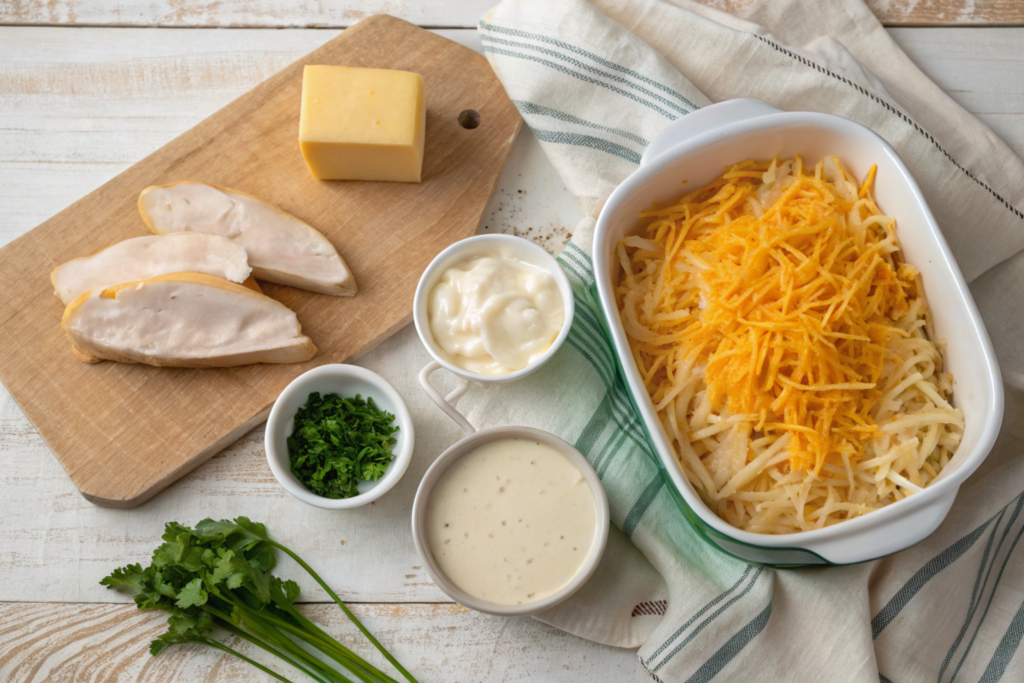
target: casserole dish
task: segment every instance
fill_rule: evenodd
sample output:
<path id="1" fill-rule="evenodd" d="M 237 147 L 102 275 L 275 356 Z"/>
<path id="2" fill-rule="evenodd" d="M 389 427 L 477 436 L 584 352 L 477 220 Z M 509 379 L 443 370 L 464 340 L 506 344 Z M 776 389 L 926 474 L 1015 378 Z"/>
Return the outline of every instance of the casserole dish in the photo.
<path id="1" fill-rule="evenodd" d="M 836 116 L 805 112 L 783 112 L 753 100 L 732 100 L 707 107 L 669 124 L 649 145 L 638 169 L 611 194 L 598 219 L 594 245 L 596 287 L 621 369 L 632 399 L 658 455 L 658 466 L 687 521 L 712 543 L 743 560 L 770 565 L 851 564 L 889 555 L 919 542 L 935 530 L 946 515 L 962 482 L 981 464 L 995 442 L 1002 416 L 1003 392 L 997 363 L 987 334 L 962 275 L 912 176 L 891 146 L 865 126 Z M 704 504 L 681 470 L 633 360 L 613 292 L 619 267 L 614 251 L 619 240 L 639 225 L 638 215 L 654 202 L 672 199 L 699 188 L 721 175 L 727 165 L 750 159 L 790 158 L 797 155 L 813 164 L 826 155 L 836 155 L 855 178 L 863 178 L 872 164 L 879 166 L 874 197 L 884 213 L 895 218 L 901 247 L 907 261 L 920 270 L 945 364 L 943 371 L 953 374 L 953 403 L 964 414 L 965 428 L 959 448 L 936 480 L 924 490 L 866 515 L 816 530 L 783 535 L 754 534 L 729 525 Z"/>

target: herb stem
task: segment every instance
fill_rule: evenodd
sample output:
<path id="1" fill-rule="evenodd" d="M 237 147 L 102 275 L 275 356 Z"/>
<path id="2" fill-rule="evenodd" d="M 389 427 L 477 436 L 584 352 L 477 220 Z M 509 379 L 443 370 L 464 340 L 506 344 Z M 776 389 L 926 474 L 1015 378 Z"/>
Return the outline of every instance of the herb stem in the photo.
<path id="1" fill-rule="evenodd" d="M 314 673 L 285 653 L 276 648 L 272 644 L 262 640 L 234 626 L 222 612 L 214 608 L 205 610 L 217 618 L 214 625 L 276 656 L 320 683 L 331 683 L 331 682 Z"/>
<path id="2" fill-rule="evenodd" d="M 307 665 L 336 683 L 352 683 L 349 679 L 309 653 L 300 647 L 275 628 L 271 623 L 265 623 L 264 617 L 250 613 L 242 614 L 242 623 L 250 630 L 265 638 L 276 646 L 302 661 Z"/>
<path id="3" fill-rule="evenodd" d="M 267 616 L 253 611 L 241 601 L 230 595 L 223 595 L 224 598 L 235 606 L 241 625 L 264 639 L 277 648 L 284 651 L 305 664 L 305 666 L 313 669 L 335 683 L 353 683 L 339 673 L 311 655 L 278 631 L 268 620 Z"/>
<path id="4" fill-rule="evenodd" d="M 335 683 L 353 683 L 348 678 L 308 652 L 275 628 L 268 624 L 260 624 L 260 628 L 265 637 L 294 656 L 300 658 L 306 665 L 316 669 Z M 249 625 L 250 629 L 254 627 L 253 623 Z"/>
<path id="5" fill-rule="evenodd" d="M 314 634 L 281 620 L 264 615 L 264 617 L 272 621 L 277 627 L 285 630 L 304 640 L 347 668 L 365 683 L 397 683 L 396 681 L 317 628 L 295 609 L 284 607 L 293 617 L 308 623 L 320 634 Z M 301 626 L 308 628 L 300 621 Z"/>
<path id="6" fill-rule="evenodd" d="M 313 569 L 291 550 L 269 538 L 266 542 L 284 552 L 305 570 L 325 591 L 343 611 L 346 615 L 389 662 L 411 683 L 418 683 L 414 677 L 392 656 L 362 624 L 351 611 Z"/>
<path id="7" fill-rule="evenodd" d="M 293 683 L 290 679 L 285 678 L 266 667 L 251 659 L 231 648 L 213 639 L 206 636 L 199 636 L 196 641 L 222 651 L 230 654 L 246 662 L 264 672 L 283 683 Z"/>

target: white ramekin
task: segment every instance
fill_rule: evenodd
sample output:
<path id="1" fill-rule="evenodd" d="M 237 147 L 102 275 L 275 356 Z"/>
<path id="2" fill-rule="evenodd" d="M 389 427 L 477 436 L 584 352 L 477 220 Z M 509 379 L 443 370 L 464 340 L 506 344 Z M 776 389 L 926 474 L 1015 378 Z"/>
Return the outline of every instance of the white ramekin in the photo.
<path id="1" fill-rule="evenodd" d="M 593 575 L 605 550 L 609 531 L 610 515 L 607 497 L 596 471 L 576 448 L 553 434 L 533 428 L 518 426 L 492 428 L 478 431 L 429 385 L 429 374 L 440 366 L 427 366 L 420 375 L 421 382 L 435 401 L 450 415 L 452 411 L 462 419 L 455 419 L 467 434 L 438 457 L 424 475 L 417 490 L 412 509 L 412 532 L 416 549 L 434 583 L 453 600 L 470 609 L 500 616 L 522 616 L 540 613 L 558 604 L 576 592 Z M 426 516 L 432 491 L 440 478 L 458 459 L 487 443 L 505 439 L 524 439 L 543 442 L 559 451 L 578 468 L 590 488 L 596 507 L 596 522 L 588 555 L 577 573 L 570 582 L 555 593 L 543 599 L 520 605 L 501 605 L 472 596 L 455 585 L 440 568 L 430 549 L 425 527 Z"/>
<path id="2" fill-rule="evenodd" d="M 310 370 L 293 380 L 280 395 L 271 410 L 265 429 L 265 448 L 269 466 L 276 479 L 288 493 L 307 504 L 326 509 L 344 509 L 358 507 L 375 501 L 394 486 L 404 474 L 411 461 L 414 443 L 414 430 L 412 420 L 405 402 L 389 382 L 375 373 L 362 367 L 345 364 L 328 364 Z M 358 394 L 364 399 L 372 397 L 377 407 L 396 416 L 394 423 L 400 428 L 394 435 L 396 442 L 392 447 L 393 458 L 383 477 L 376 481 L 365 481 L 359 484 L 359 495 L 350 498 L 333 499 L 320 496 L 307 489 L 290 471 L 287 438 L 293 432 L 295 414 L 313 392 L 324 394 L 335 393 L 345 397 L 352 397 Z"/>
<path id="3" fill-rule="evenodd" d="M 488 384 L 514 381 L 531 373 L 548 361 L 559 349 L 568 335 L 574 315 L 574 301 L 571 286 L 566 275 L 553 257 L 541 247 L 523 238 L 504 234 L 487 234 L 472 237 L 456 242 L 440 253 L 427 267 L 419 280 L 414 299 L 414 321 L 417 332 L 423 344 L 437 364 L 464 379 Z M 549 348 L 539 357 L 524 368 L 509 373 L 497 375 L 487 375 L 471 371 L 456 365 L 434 340 L 429 326 L 428 307 L 429 295 L 448 268 L 469 258 L 479 256 L 502 256 L 518 260 L 548 272 L 555 280 L 562 298 L 565 316 L 561 330 Z"/>
<path id="4" fill-rule="evenodd" d="M 997 437 L 1003 410 L 1003 392 L 997 362 L 986 331 L 962 275 L 914 179 L 891 146 L 865 126 L 837 116 L 805 112 L 785 113 L 754 100 L 732 100 L 701 109 L 670 124 L 654 139 L 643 155 L 640 168 L 613 192 L 599 215 L 594 242 L 595 275 L 601 303 L 624 376 L 660 459 L 662 471 L 686 519 L 721 549 L 749 561 L 772 565 L 849 564 L 889 555 L 921 541 L 936 529 L 947 513 L 961 484 L 984 460 Z M 727 165 L 749 159 L 789 158 L 796 155 L 813 164 L 826 155 L 836 155 L 857 178 L 863 177 L 873 163 L 879 166 L 874 195 L 883 212 L 896 218 L 898 234 L 906 259 L 921 272 L 937 335 L 944 343 L 945 370 L 954 376 L 953 403 L 963 412 L 966 425 L 961 445 L 938 479 L 922 492 L 864 516 L 823 529 L 778 536 L 746 532 L 730 526 L 705 505 L 684 476 L 635 365 L 619 315 L 613 291 L 618 263 L 614 253 L 617 242 L 638 225 L 638 214 L 656 201 L 664 201 L 701 187 L 719 176 Z"/>

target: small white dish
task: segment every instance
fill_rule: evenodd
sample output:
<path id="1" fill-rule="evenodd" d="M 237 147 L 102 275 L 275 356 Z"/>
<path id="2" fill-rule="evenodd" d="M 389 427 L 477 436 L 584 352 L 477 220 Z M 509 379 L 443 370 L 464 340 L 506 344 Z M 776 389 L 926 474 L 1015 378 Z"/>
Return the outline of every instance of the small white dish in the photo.
<path id="1" fill-rule="evenodd" d="M 533 428 L 520 426 L 498 427 L 478 431 L 432 387 L 427 391 L 443 410 L 454 418 L 467 435 L 443 452 L 434 462 L 422 478 L 414 500 L 412 512 L 412 530 L 415 547 L 429 575 L 437 587 L 458 603 L 470 609 L 499 616 L 523 616 L 536 614 L 551 608 L 568 598 L 586 583 L 595 571 L 606 548 L 610 521 L 609 503 L 597 473 L 583 455 L 573 446 L 551 433 Z M 561 589 L 549 596 L 536 601 L 518 605 L 502 605 L 478 598 L 461 589 L 448 578 L 438 564 L 431 551 L 426 529 L 426 516 L 432 491 L 444 473 L 459 459 L 485 444 L 506 439 L 523 439 L 543 442 L 563 454 L 578 468 L 588 485 L 593 496 L 596 509 L 594 533 L 588 555 L 575 576 Z M 429 387 L 429 375 L 437 366 L 433 363 L 422 371 L 420 379 L 425 388 Z"/>
<path id="2" fill-rule="evenodd" d="M 541 247 L 523 238 L 504 234 L 489 234 L 475 236 L 456 242 L 441 252 L 427 267 L 419 280 L 414 299 L 414 321 L 417 332 L 423 344 L 438 366 L 445 368 L 465 381 L 475 381 L 487 384 L 507 382 L 519 379 L 533 372 L 549 360 L 559 349 L 568 335 L 574 315 L 574 301 L 572 289 L 567 277 L 555 259 Z M 430 294 L 447 269 L 467 259 L 479 256 L 501 256 L 517 260 L 548 272 L 555 280 L 563 300 L 564 318 L 560 332 L 546 352 L 522 369 L 501 375 L 487 375 L 471 371 L 455 364 L 436 342 L 431 333 L 428 314 L 428 303 Z"/>
<path id="3" fill-rule="evenodd" d="M 411 461 L 414 443 L 414 430 L 410 414 L 404 401 L 390 383 L 375 373 L 362 367 L 345 364 L 330 364 L 315 368 L 299 376 L 284 389 L 271 410 L 265 433 L 265 447 L 269 466 L 275 477 L 288 493 L 305 503 L 324 509 L 343 509 L 359 507 L 375 501 L 394 486 L 404 474 Z M 363 481 L 358 486 L 360 494 L 351 498 L 333 499 L 320 496 L 308 490 L 290 471 L 287 438 L 293 432 L 295 414 L 315 391 L 323 395 L 335 393 L 343 397 L 354 397 L 357 393 L 365 399 L 372 397 L 377 407 L 394 415 L 399 430 L 394 435 L 397 441 L 392 447 L 393 458 L 382 478 L 376 481 Z"/>

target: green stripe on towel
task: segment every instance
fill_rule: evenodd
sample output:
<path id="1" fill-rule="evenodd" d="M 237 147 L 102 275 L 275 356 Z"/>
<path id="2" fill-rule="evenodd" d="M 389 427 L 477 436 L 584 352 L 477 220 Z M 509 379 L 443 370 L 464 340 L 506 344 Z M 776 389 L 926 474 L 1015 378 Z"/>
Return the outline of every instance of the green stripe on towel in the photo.
<path id="1" fill-rule="evenodd" d="M 648 659 L 648 663 L 652 662 L 694 623 L 708 611 L 714 607 L 736 590 L 740 585 L 744 583 L 754 568 L 753 565 L 747 565 L 741 577 L 729 588 L 714 598 L 696 613 L 678 629 L 656 649 Z"/>
<path id="2" fill-rule="evenodd" d="M 588 83 L 600 86 L 624 96 L 655 111 L 671 120 L 676 120 L 678 116 L 628 91 L 583 74 L 551 61 L 533 56 L 483 45 L 482 52 L 488 53 L 531 61 L 548 67 Z"/>
<path id="3" fill-rule="evenodd" d="M 574 133 L 569 133 L 535 128 L 531 130 L 539 140 L 545 142 L 589 147 L 621 158 L 638 165 L 641 158 L 640 154 L 623 146 L 598 137 Z"/>
<path id="4" fill-rule="evenodd" d="M 1006 567 L 1024 531 L 1024 524 L 1022 524 L 1008 550 L 993 584 L 988 600 L 962 656 L 951 678 L 954 679 L 970 653 L 980 630 L 985 621 Z M 993 559 L 993 567 L 998 556 L 1000 547 L 1016 522 L 1024 504 L 1024 495 L 1021 495 L 1005 529 Z"/>
<path id="5" fill-rule="evenodd" d="M 521 113 L 554 118 L 558 120 L 614 134 L 634 142 L 646 148 L 650 142 L 643 138 L 621 129 L 604 126 L 558 110 L 521 100 L 512 100 Z"/>
<path id="6" fill-rule="evenodd" d="M 1024 637 L 1024 603 L 1022 603 L 1017 611 L 981 677 L 978 683 L 996 683 L 1001 679 Z"/>
<path id="7" fill-rule="evenodd" d="M 525 43 L 500 39 L 481 33 L 481 39 L 487 43 L 501 45 L 505 47 L 531 51 L 557 59 L 579 70 L 585 71 L 615 82 L 633 90 L 678 112 L 683 115 L 690 113 L 692 109 L 685 108 L 660 95 L 625 78 L 620 77 L 581 62 L 556 51 Z"/>
<path id="8" fill-rule="evenodd" d="M 980 537 L 996 517 L 994 516 L 977 528 L 952 544 L 917 571 L 911 578 L 890 600 L 872 620 L 872 638 L 876 639 L 886 627 L 924 586 L 928 581 L 963 555 Z"/>
<path id="9" fill-rule="evenodd" d="M 771 615 L 772 605 L 770 602 L 767 607 L 742 629 L 731 638 L 688 679 L 686 683 L 708 683 L 746 647 L 765 627 Z"/>
<path id="10" fill-rule="evenodd" d="M 593 460 L 590 455 L 599 438 L 608 427 L 611 417 L 611 408 L 609 398 L 606 394 L 586 425 L 574 445 L 593 465 Z"/>
<path id="11" fill-rule="evenodd" d="M 942 662 L 938 676 L 940 680 L 964 638 L 984 594 L 997 557 L 1004 541 L 1008 534 L 1009 528 L 1013 523 L 1013 516 L 1005 529 L 994 552 L 990 552 L 1006 509 L 1005 507 L 1000 513 L 986 544 L 973 587 L 968 607 L 968 612 L 958 633 Z M 950 679 L 955 679 L 964 661 L 962 656 Z"/>
<path id="12" fill-rule="evenodd" d="M 674 96 L 693 110 L 701 108 L 677 91 L 636 71 L 606 59 L 577 46 L 547 36 L 504 27 L 482 21 L 478 24 L 480 29 L 518 37 L 531 39 L 551 44 L 589 59 L 604 66 L 628 75 Z"/>
<path id="13" fill-rule="evenodd" d="M 627 537 L 631 537 L 640 521 L 654 499 L 664 486 L 664 480 L 660 473 L 655 473 L 655 477 L 647 486 L 628 514 L 622 525 L 622 531 Z"/>
<path id="14" fill-rule="evenodd" d="M 750 592 L 764 571 L 764 567 L 758 567 L 750 580 L 741 592 L 730 599 L 706 618 L 691 631 L 682 642 L 677 645 L 653 668 L 652 672 L 657 672 L 694 639 L 711 623 Z"/>

